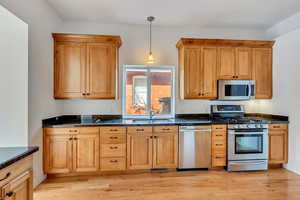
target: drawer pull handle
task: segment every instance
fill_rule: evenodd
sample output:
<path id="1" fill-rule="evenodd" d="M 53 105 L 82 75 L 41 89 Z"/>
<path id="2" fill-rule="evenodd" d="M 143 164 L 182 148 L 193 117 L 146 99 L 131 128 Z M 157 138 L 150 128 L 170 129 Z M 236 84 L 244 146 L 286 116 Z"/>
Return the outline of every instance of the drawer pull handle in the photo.
<path id="1" fill-rule="evenodd" d="M 69 132 L 77 132 L 77 130 L 69 130 Z"/>
<path id="2" fill-rule="evenodd" d="M 111 145 L 110 149 L 118 149 L 118 147 L 112 147 Z"/>
<path id="3" fill-rule="evenodd" d="M 166 131 L 172 130 L 169 128 L 164 128 L 161 130 Z"/>
<path id="4" fill-rule="evenodd" d="M 11 174 L 9 171 L 4 178 L 0 179 L 0 181 L 3 181 L 8 178 Z"/>
<path id="5" fill-rule="evenodd" d="M 215 128 L 218 130 L 222 130 L 224 128 Z"/>
<path id="6" fill-rule="evenodd" d="M 118 131 L 118 129 L 110 129 L 110 131 L 114 132 Z"/>
<path id="7" fill-rule="evenodd" d="M 218 134 L 215 136 L 222 136 L 224 135 Z"/>
<path id="8" fill-rule="evenodd" d="M 144 131 L 144 129 L 136 129 L 136 131 Z"/>
<path id="9" fill-rule="evenodd" d="M 118 139 L 118 137 L 110 137 L 110 139 Z"/>
<path id="10" fill-rule="evenodd" d="M 218 156 L 214 157 L 217 159 L 221 159 L 225 157 Z"/>
<path id="11" fill-rule="evenodd" d="M 119 161 L 117 160 L 110 160 L 111 163 L 117 163 Z"/>
<path id="12" fill-rule="evenodd" d="M 6 196 L 10 197 L 13 196 L 14 192 L 12 191 L 9 192 L 8 193 L 7 191 Z"/>
<path id="13" fill-rule="evenodd" d="M 280 128 L 280 126 L 273 126 L 273 128 Z"/>
<path id="14" fill-rule="evenodd" d="M 216 146 L 223 146 L 223 144 L 216 144 Z"/>

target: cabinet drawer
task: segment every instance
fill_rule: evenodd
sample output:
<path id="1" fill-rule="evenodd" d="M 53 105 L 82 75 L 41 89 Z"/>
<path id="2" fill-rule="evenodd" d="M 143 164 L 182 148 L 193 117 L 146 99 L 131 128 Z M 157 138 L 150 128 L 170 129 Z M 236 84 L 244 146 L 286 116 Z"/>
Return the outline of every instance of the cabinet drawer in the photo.
<path id="1" fill-rule="evenodd" d="M 220 152 L 215 152 L 214 154 L 213 152 L 212 161 L 212 166 L 215 167 L 222 166 L 226 166 L 226 153 Z"/>
<path id="2" fill-rule="evenodd" d="M 221 140 L 226 141 L 226 132 L 220 132 L 216 131 L 218 132 L 212 132 L 212 137 L 213 141 L 216 140 Z"/>
<path id="3" fill-rule="evenodd" d="M 215 131 L 222 132 L 226 132 L 227 130 L 227 125 L 213 125 L 212 127 L 212 131 L 215 132 Z"/>
<path id="4" fill-rule="evenodd" d="M 131 126 L 133 127 L 128 127 L 127 129 L 128 133 L 152 133 L 152 126 Z"/>
<path id="5" fill-rule="evenodd" d="M 215 150 L 226 150 L 226 142 L 221 140 L 214 140 L 216 141 L 212 141 L 212 149 Z"/>
<path id="6" fill-rule="evenodd" d="M 0 182 L 0 188 L 4 185 L 11 181 L 11 180 L 15 178 L 26 171 L 31 170 L 32 166 L 32 158 L 30 155 L 30 157 L 23 159 L 19 161 L 8 167 L 1 170 L 0 171 L 0 180 L 3 180 L 1 181 Z"/>
<path id="7" fill-rule="evenodd" d="M 156 133 L 166 133 L 173 132 L 171 133 L 175 132 L 178 132 L 178 127 L 176 126 L 154 126 L 153 128 L 153 132 Z"/>
<path id="8" fill-rule="evenodd" d="M 126 134 L 101 134 L 100 140 L 101 144 L 119 144 L 126 143 Z"/>
<path id="9" fill-rule="evenodd" d="M 121 133 L 126 133 L 126 127 L 102 127 L 101 129 L 100 127 L 100 131 L 101 135 L 103 133 L 110 133 L 114 134 Z"/>
<path id="10" fill-rule="evenodd" d="M 288 129 L 288 125 L 286 124 L 270 124 L 269 127 L 270 130 L 275 130 L 273 131 L 278 130 L 287 130 Z"/>
<path id="11" fill-rule="evenodd" d="M 102 144 L 101 147 L 101 153 L 100 151 L 101 157 L 121 157 L 126 156 L 126 144 Z"/>
<path id="12" fill-rule="evenodd" d="M 100 163 L 101 169 L 101 171 L 118 171 L 125 170 L 126 168 L 126 159 L 124 158 L 102 158 Z"/>
<path id="13" fill-rule="evenodd" d="M 65 134 L 63 135 L 68 134 L 78 134 L 79 132 L 79 128 L 45 128 L 44 131 L 46 135 L 56 135 Z"/>

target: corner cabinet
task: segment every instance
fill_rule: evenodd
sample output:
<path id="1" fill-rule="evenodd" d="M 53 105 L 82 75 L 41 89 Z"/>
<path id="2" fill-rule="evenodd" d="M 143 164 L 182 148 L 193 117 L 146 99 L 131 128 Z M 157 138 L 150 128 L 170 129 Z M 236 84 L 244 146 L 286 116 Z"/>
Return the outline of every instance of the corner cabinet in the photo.
<path id="1" fill-rule="evenodd" d="M 233 40 L 213 39 L 203 39 L 181 38 L 177 44 L 179 54 L 180 82 L 180 95 L 182 99 L 217 99 L 217 80 L 256 80 L 256 99 L 268 99 L 272 98 L 272 49 L 274 41 Z"/>
<path id="2" fill-rule="evenodd" d="M 99 139 L 99 128 L 95 127 L 91 127 L 87 128 L 50 128 L 44 130 L 44 172 L 48 174 L 70 173 L 75 172 L 93 172 L 98 171 L 99 167 L 100 152 L 99 147 L 100 146 Z"/>
<path id="3" fill-rule="evenodd" d="M 121 40 L 119 36 L 88 35 L 70 34 L 53 34 L 54 42 L 54 98 L 59 99 L 70 99 L 74 98 L 93 99 L 114 99 L 116 96 L 116 92 L 118 65 L 118 50 L 121 45 Z"/>

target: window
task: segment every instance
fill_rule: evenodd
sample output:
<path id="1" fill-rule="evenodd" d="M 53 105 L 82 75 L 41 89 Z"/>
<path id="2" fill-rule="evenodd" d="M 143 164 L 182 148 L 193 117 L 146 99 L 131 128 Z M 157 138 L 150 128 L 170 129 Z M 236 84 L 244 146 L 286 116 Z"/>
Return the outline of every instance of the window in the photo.
<path id="1" fill-rule="evenodd" d="M 123 113 L 124 118 L 173 118 L 175 114 L 175 109 L 174 102 L 175 104 L 174 83 L 174 74 L 175 66 L 124 66 L 123 71 L 123 93 L 122 97 Z"/>

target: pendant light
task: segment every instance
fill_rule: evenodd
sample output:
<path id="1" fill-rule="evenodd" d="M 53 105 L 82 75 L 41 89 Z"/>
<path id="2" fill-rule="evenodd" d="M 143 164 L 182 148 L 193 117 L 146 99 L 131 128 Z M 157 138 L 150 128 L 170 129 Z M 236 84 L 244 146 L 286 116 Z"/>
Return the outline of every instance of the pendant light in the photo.
<path id="1" fill-rule="evenodd" d="M 148 19 L 147 20 L 149 23 L 150 28 L 149 26 L 150 33 L 149 36 L 150 36 L 149 39 L 149 53 L 147 63 L 149 64 L 153 64 L 155 61 L 152 51 L 152 22 L 154 21 L 155 17 L 151 16 L 150 16 L 146 18 Z"/>

